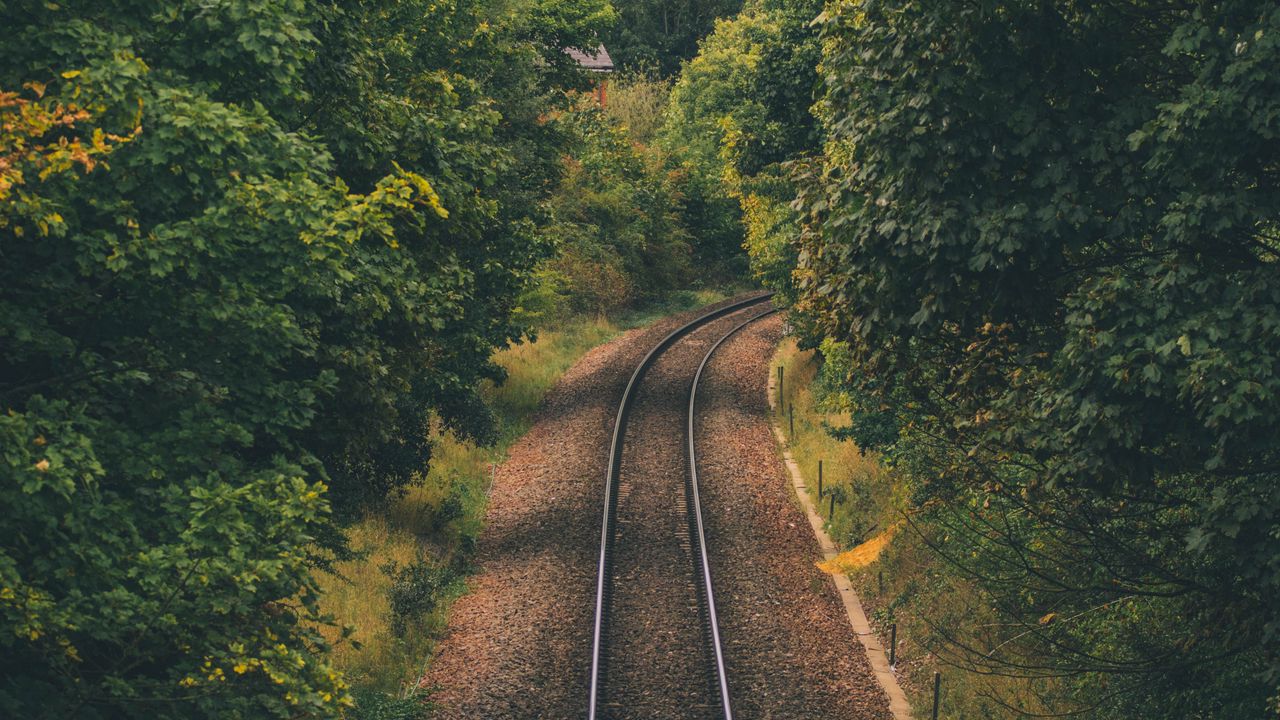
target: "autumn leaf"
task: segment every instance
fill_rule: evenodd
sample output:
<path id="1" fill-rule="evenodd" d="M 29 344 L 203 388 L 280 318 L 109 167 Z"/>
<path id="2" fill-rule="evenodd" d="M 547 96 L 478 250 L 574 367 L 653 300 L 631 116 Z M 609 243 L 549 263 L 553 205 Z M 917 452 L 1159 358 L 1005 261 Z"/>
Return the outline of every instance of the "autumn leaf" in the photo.
<path id="1" fill-rule="evenodd" d="M 868 540 L 849 550 L 827 561 L 817 563 L 818 568 L 832 575 L 847 573 L 866 567 L 877 561 L 903 523 L 899 522 Z"/>

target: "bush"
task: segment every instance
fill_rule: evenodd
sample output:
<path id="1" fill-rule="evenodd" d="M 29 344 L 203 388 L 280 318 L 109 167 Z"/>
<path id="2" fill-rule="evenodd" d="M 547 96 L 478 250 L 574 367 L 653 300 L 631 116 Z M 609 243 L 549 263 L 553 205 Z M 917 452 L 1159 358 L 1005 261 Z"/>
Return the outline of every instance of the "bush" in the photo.
<path id="1" fill-rule="evenodd" d="M 390 605 L 390 627 L 395 637 L 404 637 L 412 625 L 420 621 L 435 610 L 456 578 L 451 569 L 438 567 L 423 559 L 420 559 L 402 568 L 394 561 L 390 561 L 380 569 L 393 581 L 387 591 Z"/>
<path id="2" fill-rule="evenodd" d="M 679 211 L 683 199 L 673 176 L 665 169 L 662 155 L 634 143 L 625 129 L 614 122 L 597 107 L 584 103 L 559 120 L 577 139 L 574 155 L 565 161 L 565 177 L 546 206 L 552 219 L 546 231 L 558 254 L 543 266 L 542 279 L 560 298 L 560 305 L 568 312 L 604 314 L 636 303 L 655 300 L 685 285 L 692 279 L 688 231 L 680 224 Z"/>

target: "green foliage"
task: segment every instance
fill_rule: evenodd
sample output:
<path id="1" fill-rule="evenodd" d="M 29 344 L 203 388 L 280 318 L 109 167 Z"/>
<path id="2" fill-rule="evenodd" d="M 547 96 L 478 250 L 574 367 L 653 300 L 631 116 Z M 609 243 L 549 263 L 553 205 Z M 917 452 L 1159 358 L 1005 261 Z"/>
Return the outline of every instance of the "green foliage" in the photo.
<path id="1" fill-rule="evenodd" d="M 1280 93 L 1280 14 L 1271 3 L 1243 1 L 1118 4 L 839 2 L 823 13 L 826 154 L 804 177 L 801 202 L 808 228 L 798 243 L 802 309 L 826 335 L 848 344 L 850 384 L 871 412 L 891 413 L 899 432 L 887 446 L 882 414 L 873 437 L 853 428 L 860 441 L 882 444 L 906 474 L 923 514 L 918 531 L 958 576 L 973 580 L 1007 632 L 959 638 L 940 622 L 940 654 L 971 670 L 1066 678 L 1049 704 L 1093 717 L 1184 717 L 1192 703 L 1207 717 L 1259 716 L 1280 685 L 1280 617 L 1272 600 L 1280 584 L 1280 479 L 1270 419 L 1280 414 L 1280 288 L 1275 276 Z"/>
<path id="2" fill-rule="evenodd" d="M 564 115 L 560 120 L 577 138 L 574 154 L 566 161 L 566 175 L 547 205 L 551 219 L 546 231 L 557 245 L 557 255 L 545 268 L 544 287 L 551 287 L 558 299 L 552 303 L 564 312 L 604 314 L 642 302 L 658 300 L 690 281 L 688 234 L 677 217 L 683 201 L 677 179 L 665 170 L 663 157 L 655 151 L 633 143 L 626 129 L 613 122 L 596 107 L 585 104 Z"/>
<path id="3" fill-rule="evenodd" d="M 778 37 L 778 25 L 770 15 L 748 9 L 738 16 L 717 22 L 715 31 L 701 42 L 698 54 L 681 72 L 672 93 L 669 119 L 663 139 L 668 147 L 679 149 L 681 160 L 689 164 L 701 176 L 718 180 L 724 175 L 728 161 L 749 152 L 751 141 L 742 136 L 743 130 L 763 121 L 764 112 L 761 104 L 753 96 L 758 67 L 765 47 Z M 722 149 L 731 139 L 736 144 L 724 163 L 721 157 Z"/>
<path id="4" fill-rule="evenodd" d="M 820 47 L 817 32 L 809 25 L 821 5 L 811 1 L 754 0 L 732 19 L 717 21 L 715 30 L 700 43 L 698 55 L 685 65 L 673 90 L 661 142 L 691 177 L 692 196 L 702 201 L 692 209 L 689 225 L 697 241 L 695 247 L 701 262 L 732 262 L 741 258 L 745 246 L 755 278 L 789 301 L 793 295 L 790 278 L 796 260 L 791 241 L 799 216 L 789 207 L 796 193 L 786 164 L 801 160 L 818 149 L 817 125 L 808 108 L 812 105 Z"/>
<path id="5" fill-rule="evenodd" d="M 818 141 L 815 120 L 809 111 L 817 78 L 816 69 L 820 48 L 817 32 L 808 26 L 821 7 L 817 2 L 756 1 L 747 4 L 737 16 L 716 22 L 715 30 L 700 43 L 698 55 L 682 70 L 673 93 L 667 141 L 687 150 L 689 160 L 710 174 L 721 164 L 729 170 L 731 180 L 743 180 L 760 174 L 769 168 L 815 149 Z"/>
<path id="6" fill-rule="evenodd" d="M 692 57 L 697 50 L 699 40 L 711 31 L 716 19 L 731 16 L 742 7 L 742 0 L 714 0 L 699 2 L 695 0 L 641 0 L 637 2 L 620 3 L 619 20 L 605 41 L 611 55 L 618 66 L 629 71 L 655 70 L 665 77 L 678 72 L 682 62 Z"/>
<path id="7" fill-rule="evenodd" d="M 420 558 L 415 562 L 401 568 L 392 560 L 380 569 L 391 579 L 388 595 L 391 617 L 390 626 L 394 636 L 403 637 L 409 626 L 434 611 L 456 578 L 453 572 L 447 568 L 438 567 Z"/>
<path id="8" fill-rule="evenodd" d="M 486 442 L 495 431 L 476 386 L 503 373 L 488 356 L 526 332 L 513 318 L 518 296 L 549 248 L 536 230 L 548 188 L 558 176 L 565 137 L 543 119 L 581 79 L 561 50 L 594 42 L 593 28 L 612 17 L 608 3 L 511 2 L 386 0 L 361 4 L 233 1 L 220 3 L 4 3 L 0 11 L 0 201 L 0 501 L 7 509 L 0 526 L 0 714 L 16 717 L 332 717 L 351 702 L 341 678 L 328 667 L 313 574 L 342 543 L 330 509 L 345 517 L 397 494 L 427 466 L 432 419 L 466 438 Z"/>
<path id="9" fill-rule="evenodd" d="M 302 712 L 332 714 L 345 695 L 343 683 L 314 652 L 324 645 L 312 626 L 319 621 L 308 550 L 329 514 L 322 485 L 306 482 L 303 469 L 279 459 L 243 470 L 224 460 L 225 472 L 214 469 L 164 482 L 116 483 L 110 471 L 121 464 L 123 431 L 89 415 L 82 404 L 33 397 L 24 411 L 0 416 L 0 447 L 4 447 L 4 513 L 0 526 L 6 540 L 0 555 L 0 614 L 4 677 L 0 685 L 0 708 L 11 717 L 223 716 L 240 712 L 286 717 Z"/>

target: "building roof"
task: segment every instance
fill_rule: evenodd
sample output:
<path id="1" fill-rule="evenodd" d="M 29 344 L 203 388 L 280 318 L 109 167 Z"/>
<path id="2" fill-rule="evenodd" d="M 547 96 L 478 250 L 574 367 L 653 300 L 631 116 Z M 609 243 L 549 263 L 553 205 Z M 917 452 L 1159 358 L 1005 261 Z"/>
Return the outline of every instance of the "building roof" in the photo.
<path id="1" fill-rule="evenodd" d="M 606 48 L 602 44 L 593 52 L 586 51 L 574 48 L 568 48 L 564 51 L 581 66 L 588 71 L 606 73 L 611 72 L 615 69 L 612 60 Z"/>

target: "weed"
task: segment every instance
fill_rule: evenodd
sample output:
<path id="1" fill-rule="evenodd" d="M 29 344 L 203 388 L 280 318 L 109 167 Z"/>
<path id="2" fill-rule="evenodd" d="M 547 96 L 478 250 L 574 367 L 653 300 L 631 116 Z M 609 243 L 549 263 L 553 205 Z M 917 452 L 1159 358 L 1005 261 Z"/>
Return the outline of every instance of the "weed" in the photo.
<path id="1" fill-rule="evenodd" d="M 451 569 L 438 567 L 419 557 L 412 563 L 403 567 L 393 560 L 387 562 L 379 569 L 392 580 L 387 590 L 390 615 L 390 629 L 397 638 L 403 638 L 411 624 L 415 624 L 436 609 L 444 592 L 456 578 Z"/>

